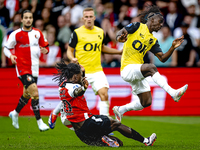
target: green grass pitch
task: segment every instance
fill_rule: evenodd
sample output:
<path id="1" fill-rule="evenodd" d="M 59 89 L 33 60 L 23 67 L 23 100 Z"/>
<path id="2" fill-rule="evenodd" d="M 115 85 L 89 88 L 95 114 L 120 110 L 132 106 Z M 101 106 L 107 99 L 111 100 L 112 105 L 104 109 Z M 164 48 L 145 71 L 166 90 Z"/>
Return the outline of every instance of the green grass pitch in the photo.
<path id="1" fill-rule="evenodd" d="M 113 136 L 116 136 L 122 140 L 124 144 L 124 146 L 117 149 L 124 150 L 151 150 L 149 149 L 158 150 L 200 150 L 200 117 L 123 117 L 122 123 L 134 129 L 146 137 L 150 136 L 154 131 L 157 135 L 157 139 L 152 147 L 147 147 L 143 144 L 123 136 L 119 133 L 115 131 Z M 10 117 L 0 117 L 0 150 L 8 149 L 12 150 L 26 150 L 30 149 L 35 150 L 71 150 L 100 150 L 115 149 L 117 148 L 103 147 L 99 147 L 89 146 L 83 143 L 76 137 L 75 133 L 67 128 L 61 123 L 60 118 L 58 118 L 55 128 L 45 132 L 40 132 L 37 125 L 36 121 L 34 117 L 19 117 L 19 125 L 20 127 L 17 131 L 12 125 Z M 49 117 L 43 117 L 44 122 L 47 123 Z"/>

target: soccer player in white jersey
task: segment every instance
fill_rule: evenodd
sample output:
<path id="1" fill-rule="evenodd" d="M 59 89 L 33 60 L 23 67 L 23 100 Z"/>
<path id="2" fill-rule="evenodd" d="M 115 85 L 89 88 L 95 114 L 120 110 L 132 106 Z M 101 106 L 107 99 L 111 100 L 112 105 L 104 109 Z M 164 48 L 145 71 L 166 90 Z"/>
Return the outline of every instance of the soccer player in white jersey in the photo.
<path id="1" fill-rule="evenodd" d="M 12 125 L 17 129 L 19 129 L 18 118 L 18 116 L 23 107 L 27 104 L 30 98 L 31 98 L 31 102 L 32 108 L 36 118 L 39 130 L 41 131 L 45 131 L 49 129 L 49 127 L 45 124 L 41 118 L 40 114 L 39 101 L 39 97 L 37 85 L 37 79 L 39 72 L 39 59 L 40 53 L 47 54 L 49 53 L 48 43 L 45 39 L 41 31 L 37 29 L 32 27 L 33 19 L 33 15 L 31 11 L 29 10 L 25 10 L 21 15 L 23 27 L 19 29 L 18 29 L 11 33 L 7 42 L 4 48 L 4 52 L 7 57 L 11 59 L 12 63 L 15 64 L 16 68 L 17 77 L 20 79 L 23 84 L 23 94 L 20 98 L 17 106 L 14 110 L 9 113 L 9 116 L 12 120 Z M 15 55 L 10 54 L 10 49 L 14 49 L 13 48 L 15 49 Z"/>

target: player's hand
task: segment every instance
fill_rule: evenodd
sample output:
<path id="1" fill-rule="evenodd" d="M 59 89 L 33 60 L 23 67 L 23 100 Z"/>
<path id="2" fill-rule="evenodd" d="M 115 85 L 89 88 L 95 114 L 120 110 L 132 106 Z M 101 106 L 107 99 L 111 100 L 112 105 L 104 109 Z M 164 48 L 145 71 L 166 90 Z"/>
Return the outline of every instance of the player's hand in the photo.
<path id="1" fill-rule="evenodd" d="M 129 34 L 125 33 L 120 34 L 122 35 L 118 35 L 117 40 L 118 42 L 122 42 L 123 43 L 127 41 L 127 35 Z"/>
<path id="2" fill-rule="evenodd" d="M 72 57 L 71 62 L 74 63 L 78 64 L 78 59 L 77 58 L 73 58 Z"/>
<path id="3" fill-rule="evenodd" d="M 17 64 L 16 60 L 17 58 L 17 56 L 13 55 L 10 56 L 10 57 L 12 64 Z"/>
<path id="4" fill-rule="evenodd" d="M 180 46 L 183 42 L 184 41 L 183 38 L 184 40 L 184 35 L 181 36 L 181 37 L 174 40 L 172 44 L 172 47 L 175 49 Z"/>
<path id="5" fill-rule="evenodd" d="M 85 68 L 81 65 L 79 63 L 79 65 L 81 68 L 82 72 L 86 71 L 85 70 Z"/>
<path id="6" fill-rule="evenodd" d="M 41 53 L 46 54 L 48 53 L 48 50 L 45 48 L 40 46 L 40 49 Z"/>
<path id="7" fill-rule="evenodd" d="M 86 77 L 83 77 L 82 80 L 82 85 L 83 85 L 85 89 L 87 89 L 89 84 L 87 80 L 86 81 Z"/>
<path id="8" fill-rule="evenodd" d="M 123 51 L 123 50 L 124 49 L 120 50 L 120 55 L 122 55 Z"/>

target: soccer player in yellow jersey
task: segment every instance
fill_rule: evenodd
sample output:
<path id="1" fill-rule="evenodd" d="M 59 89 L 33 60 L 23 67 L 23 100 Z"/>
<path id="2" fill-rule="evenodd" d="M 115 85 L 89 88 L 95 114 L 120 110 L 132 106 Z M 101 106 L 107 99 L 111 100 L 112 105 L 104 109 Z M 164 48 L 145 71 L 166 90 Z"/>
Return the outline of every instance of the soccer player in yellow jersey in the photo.
<path id="1" fill-rule="evenodd" d="M 147 80 L 144 78 L 151 76 L 154 82 L 164 89 L 167 93 L 171 95 L 175 102 L 178 102 L 181 97 L 185 92 L 189 86 L 187 84 L 179 89 L 175 90 L 169 86 L 165 78 L 160 75 L 155 65 L 153 64 L 144 63 L 143 58 L 147 51 L 151 51 L 161 62 L 165 62 L 171 55 L 176 48 L 180 46 L 183 41 L 183 36 L 174 40 L 171 46 L 167 52 L 163 53 L 156 38 L 153 36 L 152 32 L 154 31 L 156 32 L 162 28 L 164 19 L 157 6 L 149 6 L 149 8 L 145 11 L 140 14 L 141 19 L 141 23 L 137 22 L 133 22 L 122 29 L 117 33 L 116 38 L 118 42 L 124 42 L 123 52 L 121 62 L 121 77 L 127 82 L 129 82 L 132 87 L 132 93 L 139 97 L 139 101 L 134 101 L 125 105 L 121 106 L 114 106 L 113 109 L 116 119 L 120 121 L 123 114 L 128 111 L 135 110 L 140 110 L 151 105 L 152 101 L 152 95 L 151 97 L 150 87 Z"/>
<path id="2" fill-rule="evenodd" d="M 94 92 L 99 95 L 101 100 L 100 103 L 100 114 L 103 115 L 109 115 L 109 108 L 108 93 L 109 85 L 106 78 L 101 65 L 101 52 L 103 52 L 107 54 L 122 54 L 122 51 L 121 51 L 114 49 L 108 47 L 103 44 L 104 36 L 104 32 L 101 28 L 94 26 L 95 17 L 93 8 L 85 8 L 83 11 L 83 17 L 82 19 L 84 23 L 84 25 L 74 30 L 74 32 L 72 33 L 67 52 L 68 57 L 72 63 L 78 63 L 84 67 L 85 69 L 85 77 L 86 75 L 88 81 L 91 85 Z M 50 116 L 49 119 L 49 126 L 54 129 L 56 117 L 59 112 L 60 107 L 60 103 L 53 111 Z M 75 52 L 75 57 L 74 54 L 74 50 Z"/>

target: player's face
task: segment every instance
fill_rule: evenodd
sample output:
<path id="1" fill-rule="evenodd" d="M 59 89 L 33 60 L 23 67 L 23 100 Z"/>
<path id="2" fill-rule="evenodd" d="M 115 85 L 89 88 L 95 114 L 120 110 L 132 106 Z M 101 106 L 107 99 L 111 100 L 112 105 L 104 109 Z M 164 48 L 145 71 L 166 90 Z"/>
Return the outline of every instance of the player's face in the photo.
<path id="1" fill-rule="evenodd" d="M 155 17 L 155 18 L 152 23 L 151 25 L 152 31 L 158 32 L 162 27 L 164 22 L 163 18 L 161 17 Z"/>
<path id="2" fill-rule="evenodd" d="M 28 29 L 30 29 L 32 27 L 33 19 L 32 13 L 28 12 L 26 14 L 25 12 L 21 21 L 23 24 L 23 28 Z"/>
<path id="3" fill-rule="evenodd" d="M 83 14 L 83 19 L 82 17 L 85 27 L 88 29 L 93 29 L 95 19 L 94 12 L 95 11 L 84 11 Z"/>

